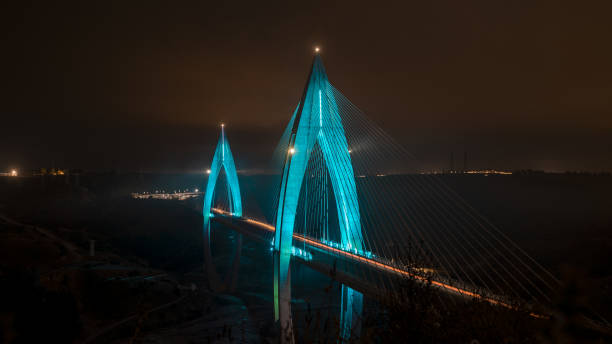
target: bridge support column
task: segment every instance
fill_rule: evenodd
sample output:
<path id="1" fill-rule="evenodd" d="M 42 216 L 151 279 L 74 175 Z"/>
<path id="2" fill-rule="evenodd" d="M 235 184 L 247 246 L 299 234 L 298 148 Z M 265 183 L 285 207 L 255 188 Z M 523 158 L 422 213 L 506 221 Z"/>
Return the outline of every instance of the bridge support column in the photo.
<path id="1" fill-rule="evenodd" d="M 275 309 L 278 309 L 278 313 L 277 318 L 280 331 L 280 342 L 282 343 L 293 344 L 295 341 L 292 315 L 291 308 L 291 271 L 289 269 L 284 285 L 275 284 L 275 304 Z M 275 267 L 277 266 L 276 260 L 279 259 L 278 254 L 275 254 Z M 276 270 L 275 272 L 275 280 L 276 278 Z"/>
<path id="2" fill-rule="evenodd" d="M 243 239 L 241 234 L 237 233 L 237 241 L 235 245 L 231 267 L 226 276 L 222 279 L 215 268 L 211 250 L 210 237 L 210 224 L 203 226 L 204 240 L 204 255 L 205 269 L 208 282 L 208 288 L 216 292 L 231 292 L 235 291 L 236 283 L 237 283 Z"/>
<path id="3" fill-rule="evenodd" d="M 361 329 L 361 322 L 363 303 L 363 295 L 359 292 L 343 284 L 342 291 L 342 299 L 340 323 L 340 341 L 349 341 L 350 338 L 359 338 Z"/>

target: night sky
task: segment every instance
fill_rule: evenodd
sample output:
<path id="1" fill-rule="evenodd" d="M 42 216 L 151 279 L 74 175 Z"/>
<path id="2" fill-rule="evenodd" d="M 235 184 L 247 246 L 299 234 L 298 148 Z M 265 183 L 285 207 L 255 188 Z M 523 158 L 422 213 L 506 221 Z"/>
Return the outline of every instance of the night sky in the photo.
<path id="1" fill-rule="evenodd" d="M 448 1 L 403 1 L 391 7 L 383 2 L 286 1 L 275 3 L 260 1 L 205 2 L 145 1 L 17 2 L 0 5 L 1 38 L 0 170 L 16 167 L 24 170 L 52 166 L 93 170 L 202 171 L 211 160 L 220 122 L 227 122 L 228 136 L 240 169 L 251 171 L 265 166 L 302 92 L 315 45 L 320 47 L 331 83 L 430 168 L 448 168 L 451 150 L 457 159 L 467 150 L 471 168 L 570 170 L 612 170 L 612 1 Z"/>

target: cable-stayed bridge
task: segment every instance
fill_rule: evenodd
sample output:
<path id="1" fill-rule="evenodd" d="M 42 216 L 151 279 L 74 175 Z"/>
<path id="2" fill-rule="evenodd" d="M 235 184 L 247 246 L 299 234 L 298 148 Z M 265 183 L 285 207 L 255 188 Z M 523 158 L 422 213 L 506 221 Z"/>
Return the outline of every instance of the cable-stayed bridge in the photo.
<path id="1" fill-rule="evenodd" d="M 409 280 L 439 290 L 441 304 L 455 305 L 466 299 L 477 300 L 502 308 L 524 312 L 531 317 L 546 317 L 555 291 L 561 285 L 556 278 L 435 176 L 421 174 L 417 160 L 345 97 L 329 81 L 319 53 L 314 57 L 304 90 L 273 155 L 272 171 L 276 173 L 254 193 L 258 204 L 244 204 L 234 158 L 223 126 L 209 171 L 203 206 L 206 269 L 212 289 L 232 288 L 239 263 L 241 235 L 230 273 L 224 279 L 218 275 L 212 263 L 210 241 L 211 221 L 219 222 L 249 237 L 266 243 L 273 252 L 274 280 L 270 281 L 274 296 L 274 313 L 282 331 L 284 341 L 293 342 L 291 302 L 291 264 L 298 261 L 343 283 L 339 338 L 346 340 L 359 334 L 364 295 L 389 300 L 402 295 L 402 281 Z M 227 184 L 223 192 L 217 192 L 217 181 L 222 174 Z M 249 213 L 249 209 L 258 209 L 258 219 Z"/>

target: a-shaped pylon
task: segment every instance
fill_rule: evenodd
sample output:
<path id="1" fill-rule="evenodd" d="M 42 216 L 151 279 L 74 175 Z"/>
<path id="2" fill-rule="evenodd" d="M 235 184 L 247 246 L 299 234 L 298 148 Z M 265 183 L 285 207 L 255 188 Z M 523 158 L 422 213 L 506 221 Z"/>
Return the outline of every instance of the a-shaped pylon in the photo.
<path id="1" fill-rule="evenodd" d="M 242 206 L 240 190 L 238 179 L 233 157 L 225 133 L 224 126 L 222 123 L 221 128 L 221 134 L 214 154 L 212 163 L 208 172 L 208 178 L 203 207 L 203 225 L 205 265 L 208 276 L 209 283 L 209 287 L 214 290 L 233 289 L 236 279 L 239 262 L 242 239 L 241 235 L 238 235 L 238 240 L 231 270 L 222 282 L 213 265 L 210 244 L 210 226 L 211 210 L 214 192 L 221 169 L 225 170 L 226 178 L 228 186 L 228 193 L 230 205 L 230 213 L 235 216 L 242 216 Z"/>
<path id="2" fill-rule="evenodd" d="M 300 192 L 309 160 L 316 143 L 320 147 L 330 179 L 335 197 L 342 248 L 348 251 L 363 250 L 364 246 L 356 187 L 350 153 L 332 87 L 329 82 L 321 59 L 318 52 L 314 57 L 310 74 L 299 104 L 289 124 L 291 128 L 282 175 L 277 213 L 274 246 L 275 255 L 274 266 L 275 319 L 280 322 L 282 329 L 292 327 L 290 304 L 290 264 L 292 243 L 296 213 Z M 361 313 L 363 295 L 345 286 L 343 297 L 341 333 L 345 337 Z"/>

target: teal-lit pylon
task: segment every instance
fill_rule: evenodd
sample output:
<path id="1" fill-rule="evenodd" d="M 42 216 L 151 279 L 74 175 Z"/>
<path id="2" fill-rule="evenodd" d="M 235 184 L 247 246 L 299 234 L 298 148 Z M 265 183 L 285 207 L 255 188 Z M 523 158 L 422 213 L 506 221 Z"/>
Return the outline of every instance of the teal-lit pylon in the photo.
<path id="1" fill-rule="evenodd" d="M 221 126 L 221 134 L 214 155 L 212 163 L 208 172 L 209 173 L 203 206 L 204 225 L 208 227 L 210 223 L 211 210 L 214 191 L 219 174 L 222 168 L 225 170 L 229 193 L 230 211 L 234 216 L 242 216 L 242 206 L 240 190 L 237 174 L 233 157 L 230 148 L 229 143 L 226 138 L 223 123 Z"/>
<path id="2" fill-rule="evenodd" d="M 275 256 L 274 263 L 274 279 L 275 319 L 281 322 L 281 328 L 286 328 L 292 325 L 290 306 L 290 264 L 293 232 L 299 195 L 310 156 L 316 143 L 320 146 L 329 175 L 336 202 L 342 248 L 348 251 L 363 250 L 364 246 L 356 187 L 349 149 L 334 95 L 318 52 L 314 57 L 309 77 L 298 107 L 294 113 L 289 125 L 291 129 L 283 171 L 278 204 L 274 245 Z M 345 286 L 342 297 L 341 336 L 347 339 L 353 324 L 361 313 L 363 295 Z"/>
<path id="3" fill-rule="evenodd" d="M 228 290 L 232 290 L 236 282 L 238 268 L 240 260 L 240 254 L 242 238 L 239 234 L 231 270 L 223 281 L 217 273 L 213 264 L 210 243 L 210 222 L 212 202 L 217 180 L 222 168 L 225 170 L 231 215 L 242 216 L 242 206 L 241 197 L 238 179 L 233 157 L 224 130 L 224 124 L 221 124 L 221 134 L 215 151 L 210 169 L 207 172 L 209 173 L 203 206 L 203 219 L 204 254 L 205 266 L 208 277 L 208 283 L 210 288 L 215 291 Z"/>

